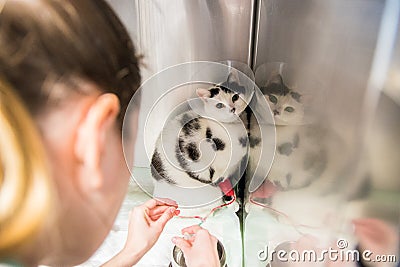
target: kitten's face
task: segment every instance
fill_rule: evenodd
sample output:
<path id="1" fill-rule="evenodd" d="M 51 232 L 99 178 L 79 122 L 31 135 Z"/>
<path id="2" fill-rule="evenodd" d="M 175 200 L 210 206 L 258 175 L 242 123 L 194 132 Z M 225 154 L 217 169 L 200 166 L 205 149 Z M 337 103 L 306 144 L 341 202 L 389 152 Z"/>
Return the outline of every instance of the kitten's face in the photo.
<path id="1" fill-rule="evenodd" d="M 198 88 L 196 91 L 198 96 L 203 100 L 204 104 L 204 110 L 210 117 L 214 118 L 219 121 L 224 122 L 232 122 L 237 121 L 241 112 L 245 109 L 247 105 L 244 99 L 245 88 L 238 83 L 237 73 L 232 73 L 234 74 L 230 74 L 226 82 L 212 87 L 207 89 Z"/>
<path id="2" fill-rule="evenodd" d="M 270 106 L 271 110 L 273 113 L 276 125 L 297 125 L 302 124 L 304 115 L 304 107 L 301 101 L 301 95 L 298 93 L 293 91 L 284 84 L 281 75 L 277 75 L 268 82 L 267 86 L 262 88 L 263 93 Z"/>
<path id="3" fill-rule="evenodd" d="M 243 99 L 244 95 L 238 93 L 223 89 L 218 85 L 209 89 L 203 89 L 201 88 L 197 89 L 197 93 L 202 99 L 204 103 L 204 109 L 207 114 L 219 121 L 224 122 L 232 122 L 238 120 L 238 117 L 243 110 L 245 109 L 246 105 L 245 101 Z"/>

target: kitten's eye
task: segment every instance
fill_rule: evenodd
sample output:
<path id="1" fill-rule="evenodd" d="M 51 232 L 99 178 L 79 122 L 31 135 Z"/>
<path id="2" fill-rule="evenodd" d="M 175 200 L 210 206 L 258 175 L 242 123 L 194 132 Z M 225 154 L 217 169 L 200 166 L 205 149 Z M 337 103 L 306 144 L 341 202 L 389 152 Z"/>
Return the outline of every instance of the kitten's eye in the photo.
<path id="1" fill-rule="evenodd" d="M 216 103 L 216 107 L 219 109 L 223 108 L 226 106 L 222 103 L 218 103 L 217 105 Z"/>
<path id="2" fill-rule="evenodd" d="M 236 94 L 232 96 L 232 101 L 234 102 L 238 100 L 239 96 L 240 95 Z"/>
<path id="3" fill-rule="evenodd" d="M 294 108 L 292 107 L 287 107 L 286 106 L 285 111 L 290 112 L 290 113 L 294 111 Z"/>
<path id="4" fill-rule="evenodd" d="M 275 104 L 277 103 L 277 98 L 275 96 L 271 95 L 270 94 L 269 99 L 270 101 Z"/>

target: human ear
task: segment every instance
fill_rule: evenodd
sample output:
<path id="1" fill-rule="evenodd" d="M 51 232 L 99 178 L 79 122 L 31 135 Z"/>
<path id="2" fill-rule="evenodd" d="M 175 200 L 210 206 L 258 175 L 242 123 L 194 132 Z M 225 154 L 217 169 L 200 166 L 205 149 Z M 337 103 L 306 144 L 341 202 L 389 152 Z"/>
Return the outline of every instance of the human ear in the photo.
<path id="1" fill-rule="evenodd" d="M 118 97 L 114 94 L 110 93 L 99 95 L 90 106 L 87 111 L 82 117 L 81 121 L 78 126 L 74 148 L 75 156 L 80 164 L 81 178 L 85 181 L 82 181 L 85 185 L 96 188 L 101 187 L 103 182 L 103 176 L 101 173 L 101 154 L 105 147 L 107 133 L 114 130 L 116 119 L 120 109 L 120 105 Z"/>

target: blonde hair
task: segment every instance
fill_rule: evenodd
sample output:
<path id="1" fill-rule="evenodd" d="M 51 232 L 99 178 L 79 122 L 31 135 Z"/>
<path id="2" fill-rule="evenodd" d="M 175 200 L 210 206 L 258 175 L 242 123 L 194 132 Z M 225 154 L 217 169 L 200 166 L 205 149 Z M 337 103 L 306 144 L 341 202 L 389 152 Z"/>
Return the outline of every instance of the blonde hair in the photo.
<path id="1" fill-rule="evenodd" d="M 131 98 L 141 83 L 139 63 L 135 48 L 124 26 L 105 0 L 36 0 L 5 1 L 0 0 L 0 73 L 10 86 L 1 83 L 0 108 L 0 257 L 13 255 L 17 247 L 31 239 L 42 225 L 47 229 L 47 223 L 52 227 L 48 217 L 49 203 L 57 206 L 59 198 L 52 184 L 46 167 L 43 146 L 32 118 L 39 118 L 42 114 L 58 108 L 77 95 L 87 95 L 93 93 L 80 85 L 81 80 L 95 84 L 101 93 L 113 93 L 119 97 L 121 108 L 118 120 L 122 131 L 122 121 Z M 57 208 L 52 206 L 52 216 Z"/>
<path id="2" fill-rule="evenodd" d="M 49 174 L 46 162 L 45 152 L 37 129 L 31 117 L 19 98 L 13 91 L 11 87 L 0 79 L 0 192 L 0 258 L 7 256 L 8 258 L 17 252 L 20 247 L 32 240 L 44 224 L 44 220 L 48 215 L 52 198 L 50 193 L 52 192 Z"/>

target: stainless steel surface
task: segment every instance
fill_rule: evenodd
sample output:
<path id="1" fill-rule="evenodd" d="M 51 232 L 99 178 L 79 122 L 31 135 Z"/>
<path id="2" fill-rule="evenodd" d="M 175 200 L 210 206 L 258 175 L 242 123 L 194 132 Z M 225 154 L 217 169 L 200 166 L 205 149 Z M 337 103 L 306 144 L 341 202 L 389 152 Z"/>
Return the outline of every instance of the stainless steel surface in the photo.
<path id="1" fill-rule="evenodd" d="M 158 0 L 121 0 L 115 1 L 107 0 L 122 19 L 131 34 L 139 53 L 143 56 L 142 77 L 144 81 L 152 75 L 166 68 L 180 63 L 194 61 L 216 61 L 233 60 L 249 64 L 251 60 L 251 52 L 254 0 Z M 166 114 L 188 96 L 183 94 L 179 98 L 175 99 L 164 106 L 162 112 Z M 136 148 L 135 166 L 145 166 L 146 161 L 142 160 L 146 155 L 144 150 Z M 156 91 L 144 92 L 142 106 L 154 104 L 148 103 L 147 99 L 153 99 L 161 93 Z M 138 140 L 143 138 L 143 130 L 140 126 L 138 133 Z M 146 114 L 141 113 L 139 122 L 146 120 Z"/>
<path id="2" fill-rule="evenodd" d="M 258 29 L 255 38 L 254 69 L 265 63 L 278 61 L 285 62 L 298 71 L 298 75 L 305 79 L 312 80 L 320 84 L 320 88 L 310 88 L 311 92 L 317 90 L 324 95 L 323 112 L 336 123 L 337 128 L 352 131 L 347 126 L 352 126 L 359 121 L 362 102 L 370 71 L 385 1 L 337 0 L 322 1 L 314 0 L 260 0 L 258 7 L 258 20 L 256 24 Z M 354 137 L 355 132 L 348 133 Z"/>
<path id="3" fill-rule="evenodd" d="M 256 35 L 255 67 L 269 61 L 283 61 L 295 65 L 300 64 L 303 68 L 306 61 L 313 60 L 307 64 L 315 62 L 322 66 L 334 63 L 333 58 L 344 59 L 349 62 L 358 55 L 366 55 L 365 62 L 372 56 L 379 27 L 384 1 L 366 0 L 330 0 L 326 1 L 310 0 L 260 0 L 258 7 L 258 31 Z M 346 52 L 353 55 L 353 58 L 345 58 Z M 356 48 L 364 50 L 356 52 Z"/>
<path id="4" fill-rule="evenodd" d="M 147 67 L 142 70 L 144 78 L 172 65 L 190 61 L 207 60 L 211 61 L 234 60 L 250 64 L 251 56 L 251 40 L 254 0 L 167 0 L 138 0 L 134 1 L 121 0 L 117 1 L 109 1 L 126 23 L 135 40 L 140 52 L 144 57 L 144 62 Z"/>
<path id="5" fill-rule="evenodd" d="M 187 266 L 185 260 L 184 255 L 182 251 L 179 247 L 175 246 L 174 245 L 172 252 L 172 260 L 173 260 L 170 265 L 170 266 L 175 267 L 185 267 Z M 226 267 L 226 255 L 224 247 L 222 243 L 218 240 L 217 245 L 218 254 L 220 262 L 220 266 L 222 267 Z"/>
<path id="6" fill-rule="evenodd" d="M 371 130 L 368 135 L 367 144 L 368 155 L 370 155 L 370 166 L 372 174 L 374 189 L 396 193 L 400 196 L 400 178 L 399 180 L 400 168 L 399 162 L 400 156 L 399 144 L 400 130 L 400 105 L 385 95 L 382 95 L 379 101 L 377 111 L 374 117 Z"/>
<path id="7" fill-rule="evenodd" d="M 253 70 L 266 63 L 278 61 L 288 63 L 296 72 L 296 77 L 315 82 L 320 85 L 308 88 L 309 94 L 323 96 L 317 112 L 329 123 L 334 131 L 338 132 L 348 145 L 345 147 L 353 153 L 343 153 L 343 147 L 337 147 L 337 153 L 344 161 L 354 159 L 354 165 L 356 160 L 365 156 L 367 164 L 359 168 L 351 167 L 357 170 L 364 168 L 372 179 L 372 194 L 367 198 L 346 204 L 347 218 L 372 216 L 399 225 L 399 209 L 398 198 L 400 190 L 398 180 L 399 173 L 398 160 L 399 126 L 398 122 L 400 114 L 398 105 L 384 95 L 380 97 L 379 92 L 382 88 L 388 61 L 386 56 L 391 53 L 391 45 L 382 40 L 382 32 L 389 29 L 392 34 L 399 27 L 399 21 L 395 20 L 381 28 L 386 19 L 385 4 L 396 1 L 373 0 L 329 0 L 325 1 L 311 0 L 260 0 L 257 10 L 257 14 Z M 400 104 L 400 85 L 399 58 L 400 36 L 397 31 L 397 39 L 392 56 L 384 92 Z M 346 183 L 348 188 L 354 188 L 361 185 L 357 181 L 357 175 L 351 175 Z M 384 49 L 377 49 L 383 44 Z M 385 38 L 390 39 L 386 34 Z"/>
<path id="8" fill-rule="evenodd" d="M 392 55 L 391 60 L 392 58 L 391 63 L 389 68 L 388 75 L 384 89 L 383 89 L 386 94 L 390 97 L 399 105 L 400 105 L 400 28 L 400 19 L 397 24 L 397 38 Z"/>
<path id="9" fill-rule="evenodd" d="M 135 0 L 105 0 L 114 10 L 118 15 L 121 20 L 127 29 L 129 33 L 135 44 L 136 45 L 138 38 L 137 34 L 138 34 L 137 28 L 138 28 L 139 21 L 138 16 L 137 5 Z"/>

